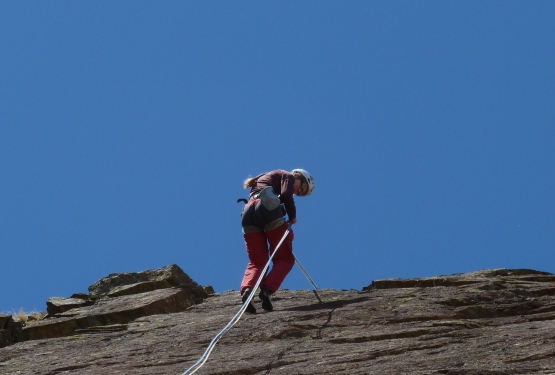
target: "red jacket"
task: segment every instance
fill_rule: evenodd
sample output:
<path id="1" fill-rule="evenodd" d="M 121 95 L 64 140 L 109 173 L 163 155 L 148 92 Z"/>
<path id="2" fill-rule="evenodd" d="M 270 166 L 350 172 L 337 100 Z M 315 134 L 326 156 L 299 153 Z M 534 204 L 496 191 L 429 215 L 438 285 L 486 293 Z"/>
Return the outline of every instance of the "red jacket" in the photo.
<path id="1" fill-rule="evenodd" d="M 293 197 L 295 179 L 292 173 L 282 170 L 275 170 L 270 172 L 269 172 L 262 175 L 258 178 L 255 185 L 251 189 L 249 197 L 251 197 L 266 187 L 271 186 L 275 194 L 279 195 L 281 203 L 284 204 L 289 220 L 296 218 L 296 209 Z"/>

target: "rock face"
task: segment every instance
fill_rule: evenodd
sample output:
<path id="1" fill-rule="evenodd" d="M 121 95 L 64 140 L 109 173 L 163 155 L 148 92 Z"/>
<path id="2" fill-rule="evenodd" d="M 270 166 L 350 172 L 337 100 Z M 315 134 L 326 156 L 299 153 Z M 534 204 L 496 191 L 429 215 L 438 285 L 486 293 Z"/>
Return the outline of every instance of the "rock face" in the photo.
<path id="1" fill-rule="evenodd" d="M 95 303 L 89 299 L 73 298 L 69 298 L 53 297 L 48 299 L 46 303 L 48 316 L 52 317 L 56 314 L 62 313 L 69 310 L 76 308 L 91 305 Z"/>
<path id="2" fill-rule="evenodd" d="M 23 324 L 19 322 L 14 321 L 11 315 L 4 314 L 0 314 L 0 348 L 6 346 L 11 345 L 17 342 L 22 340 L 22 330 Z"/>
<path id="3" fill-rule="evenodd" d="M 196 374 L 240 375 L 269 374 L 423 374 L 476 375 L 555 374 L 555 275 L 529 270 L 509 270 L 499 269 L 432 278 L 403 280 L 397 279 L 375 281 L 361 291 L 319 290 L 323 304 L 318 303 L 311 291 L 278 291 L 274 298 L 275 311 L 268 313 L 261 311 L 259 300 L 255 303 L 260 313 L 244 316 L 219 342 L 206 363 Z M 147 315 L 125 323 L 113 323 L 73 332 L 70 336 L 22 342 L 0 349 L 0 374 L 181 374 L 199 359 L 210 342 L 240 308 L 239 292 L 218 293 L 200 304 L 190 306 L 186 311 L 160 315 Z"/>
<path id="4" fill-rule="evenodd" d="M 43 320 L 23 329 L 23 336 L 25 340 L 33 340 L 66 336 L 72 334 L 78 334 L 84 331 L 89 331 L 94 328 L 99 329 L 98 327 L 126 324 L 138 318 L 150 315 L 165 314 L 183 311 L 192 304 L 190 297 L 183 288 L 169 288 L 133 295 L 102 299 L 92 306 L 78 307 L 63 313 L 56 314 L 51 318 Z"/>
<path id="5" fill-rule="evenodd" d="M 0 347 L 12 344 L 19 341 L 47 339 L 77 334 L 84 332 L 102 332 L 126 329 L 126 324 L 143 316 L 173 313 L 183 311 L 195 303 L 202 302 L 208 295 L 204 288 L 195 283 L 177 265 L 172 265 L 159 269 L 133 273 L 113 274 L 101 279 L 90 287 L 91 294 L 75 294 L 69 298 L 52 297 L 47 302 L 48 315 L 45 319 L 23 328 L 19 335 L 10 342 L 3 339 L 0 343 Z"/>
<path id="6" fill-rule="evenodd" d="M 147 292 L 155 290 L 178 286 L 187 289 L 193 300 L 201 301 L 208 296 L 206 291 L 196 283 L 176 265 L 171 265 L 163 268 L 135 273 L 126 273 L 112 274 L 101 279 L 89 287 L 89 294 L 94 297 L 103 296 L 115 297 L 120 296 Z"/>

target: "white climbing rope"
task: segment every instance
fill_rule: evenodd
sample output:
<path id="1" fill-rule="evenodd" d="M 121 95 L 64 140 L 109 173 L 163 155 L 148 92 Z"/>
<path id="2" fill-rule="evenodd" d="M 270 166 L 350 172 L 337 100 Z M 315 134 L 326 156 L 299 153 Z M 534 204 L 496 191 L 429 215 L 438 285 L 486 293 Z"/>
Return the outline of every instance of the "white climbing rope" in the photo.
<path id="1" fill-rule="evenodd" d="M 219 339 L 239 321 L 255 294 L 255 292 L 259 287 L 262 280 L 275 254 L 291 230 L 289 224 L 282 238 L 271 255 L 258 280 L 247 299 L 235 316 L 231 320 L 213 339 L 199 360 L 183 373 L 182 375 L 192 375 L 206 362 L 209 356 Z"/>

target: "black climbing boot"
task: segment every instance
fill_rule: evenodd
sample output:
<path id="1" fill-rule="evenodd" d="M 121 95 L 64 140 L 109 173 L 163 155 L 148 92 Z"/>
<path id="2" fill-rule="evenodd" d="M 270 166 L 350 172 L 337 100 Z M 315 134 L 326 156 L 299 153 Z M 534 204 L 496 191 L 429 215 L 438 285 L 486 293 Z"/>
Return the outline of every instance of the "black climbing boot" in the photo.
<path id="1" fill-rule="evenodd" d="M 249 288 L 245 289 L 242 296 L 242 300 L 243 304 L 245 303 L 252 291 Z M 253 314 L 257 313 L 256 312 L 256 309 L 251 301 L 248 305 L 245 311 L 248 313 Z"/>
<path id="2" fill-rule="evenodd" d="M 271 299 L 271 291 L 264 286 L 261 286 L 260 289 L 259 297 L 262 301 L 262 308 L 267 311 L 272 311 L 273 307 Z"/>

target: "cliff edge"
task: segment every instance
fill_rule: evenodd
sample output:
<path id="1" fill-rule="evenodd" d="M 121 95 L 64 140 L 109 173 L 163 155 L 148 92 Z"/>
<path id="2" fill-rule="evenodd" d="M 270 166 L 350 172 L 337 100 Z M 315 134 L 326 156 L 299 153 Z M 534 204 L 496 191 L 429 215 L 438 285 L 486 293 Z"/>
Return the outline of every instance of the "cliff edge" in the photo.
<path id="1" fill-rule="evenodd" d="M 377 280 L 360 290 L 320 290 L 319 294 L 324 303 L 320 305 L 311 291 L 277 291 L 274 312 L 244 315 L 240 322 L 221 339 L 206 363 L 196 374 L 240 375 L 269 374 L 423 374 L 476 375 L 555 374 L 555 275 L 532 270 L 493 269 L 462 274 L 418 279 L 399 279 Z M 92 284 L 106 286 L 86 295 L 72 296 L 75 301 L 55 300 L 46 319 L 22 329 L 16 343 L 0 348 L 0 374 L 29 374 L 181 374 L 198 360 L 212 339 L 240 309 L 240 300 L 236 291 L 214 294 L 185 277 L 172 265 L 173 269 L 158 273 L 157 279 L 119 277 L 126 282 L 108 281 Z M 74 321 L 61 330 L 60 324 Z M 37 332 L 47 332 L 45 338 Z"/>

